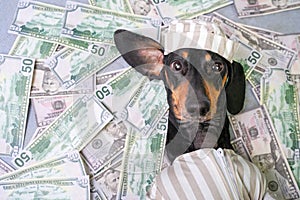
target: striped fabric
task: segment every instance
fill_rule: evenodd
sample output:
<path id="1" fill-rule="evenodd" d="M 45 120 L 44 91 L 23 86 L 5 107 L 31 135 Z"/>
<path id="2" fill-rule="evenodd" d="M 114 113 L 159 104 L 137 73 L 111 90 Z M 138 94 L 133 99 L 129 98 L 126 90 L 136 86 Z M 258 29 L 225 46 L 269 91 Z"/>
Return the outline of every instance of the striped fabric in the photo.
<path id="1" fill-rule="evenodd" d="M 266 181 L 264 177 L 256 166 L 230 150 L 201 149 L 196 151 L 182 155 L 175 159 L 172 165 L 166 168 L 156 177 L 151 189 L 148 194 L 148 198 L 158 200 L 162 199 L 171 200 L 202 200 L 255 200 L 262 199 L 266 189 Z"/>
<path id="2" fill-rule="evenodd" d="M 165 48 L 165 52 L 168 53 L 172 52 L 180 48 L 193 48 L 204 49 L 212 51 L 217 53 L 225 58 L 230 61 L 232 61 L 235 52 L 238 47 L 238 43 L 237 43 L 232 40 L 228 39 L 222 31 L 217 24 L 200 20 L 175 20 L 162 32 L 161 43 Z"/>

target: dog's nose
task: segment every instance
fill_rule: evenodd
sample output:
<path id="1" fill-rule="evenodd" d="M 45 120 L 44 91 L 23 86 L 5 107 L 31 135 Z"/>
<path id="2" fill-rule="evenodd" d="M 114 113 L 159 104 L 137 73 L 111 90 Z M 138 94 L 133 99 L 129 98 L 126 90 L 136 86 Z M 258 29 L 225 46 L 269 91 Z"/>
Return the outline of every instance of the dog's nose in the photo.
<path id="1" fill-rule="evenodd" d="M 207 101 L 203 101 L 201 102 L 189 102 L 189 104 L 187 106 L 187 110 L 189 114 L 193 117 L 202 116 L 204 116 L 209 112 L 210 108 L 210 103 Z"/>

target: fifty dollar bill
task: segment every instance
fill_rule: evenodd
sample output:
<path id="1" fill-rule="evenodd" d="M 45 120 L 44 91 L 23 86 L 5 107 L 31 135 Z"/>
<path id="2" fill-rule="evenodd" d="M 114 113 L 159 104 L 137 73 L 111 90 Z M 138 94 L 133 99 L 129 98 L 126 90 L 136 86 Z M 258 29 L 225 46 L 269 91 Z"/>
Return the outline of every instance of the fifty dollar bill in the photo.
<path id="1" fill-rule="evenodd" d="M 100 103 L 94 95 L 86 95 L 79 99 L 71 106 L 63 112 L 59 118 L 58 118 L 49 126 L 36 138 L 29 144 L 24 149 L 13 161 L 14 165 L 20 168 L 31 163 L 37 162 L 55 155 L 69 151 L 73 149 L 82 150 L 83 148 L 113 117 L 109 111 Z"/>
<path id="2" fill-rule="evenodd" d="M 0 53 L 0 103 L 0 117 L 0 127 L 1 131 L 0 138 L 0 153 L 8 155 L 15 156 L 19 153 L 19 151 L 23 146 L 23 142 L 24 138 L 28 107 L 29 105 L 29 96 L 32 80 L 35 60 L 29 58 L 5 55 Z"/>

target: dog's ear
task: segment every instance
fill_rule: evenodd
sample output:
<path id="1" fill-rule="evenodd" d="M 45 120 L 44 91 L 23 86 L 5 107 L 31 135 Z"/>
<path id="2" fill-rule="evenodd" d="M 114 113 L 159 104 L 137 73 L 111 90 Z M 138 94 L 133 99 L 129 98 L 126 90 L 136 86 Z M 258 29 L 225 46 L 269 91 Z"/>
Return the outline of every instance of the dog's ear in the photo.
<path id="1" fill-rule="evenodd" d="M 126 30 L 117 30 L 114 34 L 114 39 L 116 47 L 128 64 L 135 68 L 139 72 L 147 76 L 151 79 L 160 79 L 160 73 L 163 67 L 164 51 L 163 47 L 159 43 L 152 39 Z"/>
<path id="2" fill-rule="evenodd" d="M 237 62 L 233 61 L 229 68 L 229 81 L 226 86 L 225 91 L 226 89 L 227 106 L 227 110 L 232 114 L 236 114 L 240 112 L 243 108 L 245 97 L 245 84 L 246 84 L 245 80 L 245 76 L 243 68 L 241 64 Z"/>

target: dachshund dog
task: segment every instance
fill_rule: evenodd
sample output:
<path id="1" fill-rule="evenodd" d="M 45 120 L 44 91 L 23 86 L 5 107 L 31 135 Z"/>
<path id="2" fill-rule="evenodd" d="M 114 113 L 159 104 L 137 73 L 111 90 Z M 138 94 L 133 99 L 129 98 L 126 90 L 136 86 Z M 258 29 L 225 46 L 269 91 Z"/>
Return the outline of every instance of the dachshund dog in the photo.
<path id="1" fill-rule="evenodd" d="M 122 56 L 128 64 L 144 75 L 149 77 L 150 80 L 155 79 L 163 80 L 165 86 L 169 108 L 169 119 L 166 146 L 167 154 L 170 161 L 173 161 L 179 155 L 202 148 L 227 148 L 232 149 L 230 142 L 229 124 L 227 116 L 227 111 L 232 114 L 237 114 L 243 107 L 245 96 L 245 77 L 243 67 L 238 63 L 234 61 L 231 63 L 220 55 L 211 51 L 207 50 L 192 48 L 182 48 L 165 55 L 164 47 L 159 43 L 152 39 L 126 30 L 117 30 L 114 34 L 114 38 L 116 46 Z"/>

